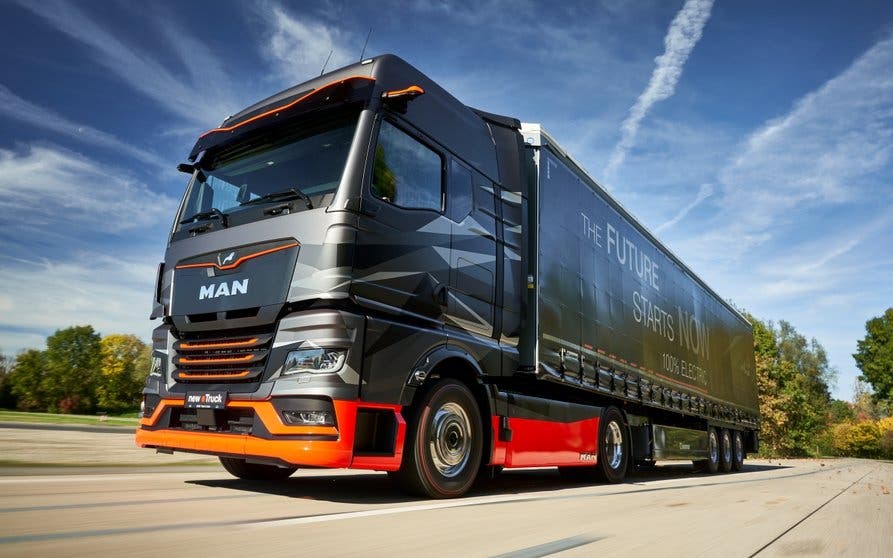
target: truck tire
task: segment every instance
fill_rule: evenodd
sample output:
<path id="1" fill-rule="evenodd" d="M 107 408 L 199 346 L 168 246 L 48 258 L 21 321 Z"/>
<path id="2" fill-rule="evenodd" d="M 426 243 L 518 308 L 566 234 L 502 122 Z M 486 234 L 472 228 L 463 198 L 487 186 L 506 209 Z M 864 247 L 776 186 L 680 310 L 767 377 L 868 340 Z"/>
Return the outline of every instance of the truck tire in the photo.
<path id="1" fill-rule="evenodd" d="M 719 437 L 720 446 L 719 459 L 719 470 L 722 472 L 730 472 L 732 469 L 733 456 L 732 437 L 728 429 L 724 428 L 720 430 Z"/>
<path id="2" fill-rule="evenodd" d="M 292 475 L 297 469 L 297 467 L 280 467 L 273 465 L 269 465 L 253 463 L 248 463 L 245 459 L 220 456 L 219 459 L 225 470 L 234 476 L 241 479 L 248 480 L 280 480 L 285 479 Z"/>
<path id="3" fill-rule="evenodd" d="M 611 406 L 606 408 L 602 413 L 599 422 L 598 453 L 598 462 L 594 469 L 596 478 L 602 482 L 613 483 L 619 483 L 624 480 L 630 458 L 630 438 L 627 434 L 627 428 L 622 413 L 615 407 Z"/>
<path id="4" fill-rule="evenodd" d="M 745 455 L 743 436 L 741 432 L 736 430 L 732 434 L 732 471 L 740 471 L 743 467 Z"/>
<path id="5" fill-rule="evenodd" d="M 716 429 L 711 426 L 708 430 L 708 459 L 696 461 L 694 463 L 696 469 L 709 474 L 713 474 L 717 472 L 719 468 L 719 438 Z"/>
<path id="6" fill-rule="evenodd" d="M 425 392 L 422 398 L 410 413 L 401 467 L 393 476 L 402 489 L 412 494 L 433 498 L 448 498 L 461 496 L 471 487 L 477 476 L 481 463 L 483 447 L 483 426 L 478 406 L 474 397 L 465 385 L 453 379 L 445 379 L 438 382 Z"/>

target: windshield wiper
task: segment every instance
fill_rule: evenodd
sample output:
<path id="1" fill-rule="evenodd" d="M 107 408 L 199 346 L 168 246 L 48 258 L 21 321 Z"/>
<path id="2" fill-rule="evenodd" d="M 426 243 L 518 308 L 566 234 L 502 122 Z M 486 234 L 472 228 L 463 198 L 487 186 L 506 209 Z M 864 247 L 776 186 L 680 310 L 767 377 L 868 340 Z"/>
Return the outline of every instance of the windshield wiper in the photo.
<path id="1" fill-rule="evenodd" d="M 223 228 L 228 228 L 228 215 L 217 208 L 212 207 L 210 210 L 199 212 L 192 215 L 179 221 L 179 224 L 187 224 L 189 223 L 213 218 L 220 219 Z"/>
<path id="2" fill-rule="evenodd" d="M 300 199 L 305 201 L 307 209 L 313 209 L 313 205 L 309 196 L 302 191 L 297 186 L 286 190 L 270 193 L 251 200 L 240 203 L 240 206 L 244 206 L 260 204 L 276 201 L 280 201 L 292 199 Z"/>

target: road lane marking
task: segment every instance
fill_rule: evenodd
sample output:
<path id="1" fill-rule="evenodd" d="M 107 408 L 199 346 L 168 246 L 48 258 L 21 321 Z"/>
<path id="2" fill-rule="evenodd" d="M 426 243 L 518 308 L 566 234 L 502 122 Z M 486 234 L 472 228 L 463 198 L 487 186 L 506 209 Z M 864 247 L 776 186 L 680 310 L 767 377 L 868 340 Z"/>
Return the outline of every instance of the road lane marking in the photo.
<path id="1" fill-rule="evenodd" d="M 605 538 L 597 536 L 573 536 L 530 547 L 525 548 L 494 556 L 493 558 L 541 558 L 561 552 L 587 545 Z"/>
<path id="2" fill-rule="evenodd" d="M 146 500 L 130 500 L 106 502 L 67 504 L 33 506 L 29 507 L 0 508 L 0 513 L 15 513 L 72 509 L 130 506 L 137 505 L 143 505 L 221 500 L 261 497 L 267 495 L 262 493 L 256 494 L 244 494 L 177 498 Z"/>

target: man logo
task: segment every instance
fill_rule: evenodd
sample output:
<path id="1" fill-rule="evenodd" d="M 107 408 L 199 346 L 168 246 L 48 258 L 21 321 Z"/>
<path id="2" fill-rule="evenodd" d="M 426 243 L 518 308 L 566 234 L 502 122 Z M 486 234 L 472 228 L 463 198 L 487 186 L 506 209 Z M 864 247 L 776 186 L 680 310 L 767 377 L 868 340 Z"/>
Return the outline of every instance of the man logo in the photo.
<path id="1" fill-rule="evenodd" d="M 235 256 L 235 252 L 231 252 L 230 254 L 225 257 L 226 258 L 221 259 L 222 253 L 217 255 L 217 261 L 219 268 L 225 265 L 233 260 Z"/>
<path id="2" fill-rule="evenodd" d="M 217 284 L 201 285 L 199 292 L 199 300 L 238 295 L 247 293 L 249 279 L 247 278 L 240 281 L 235 280 L 230 283 L 225 282 Z"/>

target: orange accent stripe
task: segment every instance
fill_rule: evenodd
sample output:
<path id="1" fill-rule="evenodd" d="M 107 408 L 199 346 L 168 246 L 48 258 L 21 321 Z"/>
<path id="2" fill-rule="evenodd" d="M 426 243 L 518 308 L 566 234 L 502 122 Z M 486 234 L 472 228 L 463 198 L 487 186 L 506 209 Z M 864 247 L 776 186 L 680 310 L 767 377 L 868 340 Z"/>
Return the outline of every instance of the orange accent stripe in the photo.
<path id="1" fill-rule="evenodd" d="M 198 342 L 184 343 L 180 343 L 179 348 L 184 349 L 205 349 L 226 348 L 243 347 L 253 345 L 258 341 L 257 337 L 243 341 L 225 342 L 218 342 L 204 343 Z"/>
<path id="2" fill-rule="evenodd" d="M 289 109 L 308 98 L 336 85 L 342 84 L 348 81 L 357 80 L 376 81 L 372 78 L 361 76 L 354 76 L 349 78 L 332 82 L 318 88 L 285 105 L 270 110 L 228 127 L 222 127 L 209 130 L 199 136 L 200 139 L 209 134 L 219 132 L 225 132 L 230 131 L 250 123 L 269 116 Z"/>
<path id="3" fill-rule="evenodd" d="M 194 359 L 181 356 L 179 359 L 179 363 L 184 364 L 208 364 L 229 363 L 233 363 L 250 361 L 254 356 L 254 354 L 249 354 L 239 357 L 214 358 L 208 359 Z"/>
<path id="4" fill-rule="evenodd" d="M 221 266 L 214 262 L 209 262 L 190 264 L 185 264 L 176 266 L 176 269 L 196 268 L 207 267 L 214 267 L 220 270 L 226 270 L 233 269 L 239 266 L 247 260 L 255 258 L 275 252 L 298 246 L 301 244 L 297 242 L 296 242 L 244 256 L 240 258 L 232 264 Z"/>
<path id="5" fill-rule="evenodd" d="M 386 98 L 396 97 L 412 93 L 420 94 L 424 94 L 425 92 L 421 87 L 416 85 L 413 85 L 406 88 L 399 90 L 394 90 L 385 92 L 382 96 Z"/>
<path id="6" fill-rule="evenodd" d="M 247 370 L 232 374 L 192 374 L 180 372 L 177 377 L 180 379 L 204 379 L 208 380 L 217 379 L 236 379 L 245 377 L 251 373 Z"/>

